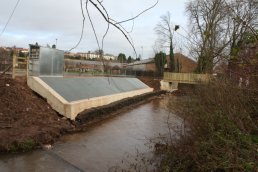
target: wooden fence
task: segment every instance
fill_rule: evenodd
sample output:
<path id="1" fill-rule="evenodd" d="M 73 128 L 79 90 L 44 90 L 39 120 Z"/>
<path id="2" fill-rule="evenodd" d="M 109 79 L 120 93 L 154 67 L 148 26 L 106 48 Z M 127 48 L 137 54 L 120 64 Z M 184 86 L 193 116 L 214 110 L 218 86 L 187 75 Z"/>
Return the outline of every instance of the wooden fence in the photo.
<path id="1" fill-rule="evenodd" d="M 28 72 L 27 74 L 28 71 L 27 68 L 28 70 L 28 66 L 27 61 L 29 60 L 25 57 L 17 57 L 15 54 L 13 57 L 13 62 L 12 66 L 13 66 L 12 74 L 12 78 L 15 78 L 17 76 L 27 76 Z"/>
<path id="2" fill-rule="evenodd" d="M 191 84 L 206 83 L 210 81 L 212 75 L 208 74 L 202 74 L 186 73 L 174 73 L 164 72 L 164 81 L 167 82 L 173 82 L 184 83 Z"/>

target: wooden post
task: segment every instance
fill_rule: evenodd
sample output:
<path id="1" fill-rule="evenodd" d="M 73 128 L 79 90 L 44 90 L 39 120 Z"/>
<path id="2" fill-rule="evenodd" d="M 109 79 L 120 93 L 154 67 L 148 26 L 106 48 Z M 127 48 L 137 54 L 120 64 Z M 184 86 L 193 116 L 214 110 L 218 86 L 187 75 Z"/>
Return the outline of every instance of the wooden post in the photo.
<path id="1" fill-rule="evenodd" d="M 15 72 L 17 58 L 16 53 L 17 52 L 14 52 L 13 57 L 12 71 L 12 78 L 15 79 L 15 74 L 16 70 Z"/>
<path id="2" fill-rule="evenodd" d="M 28 78 L 29 74 L 29 56 L 27 56 L 26 61 L 27 64 L 26 69 L 26 78 Z"/>

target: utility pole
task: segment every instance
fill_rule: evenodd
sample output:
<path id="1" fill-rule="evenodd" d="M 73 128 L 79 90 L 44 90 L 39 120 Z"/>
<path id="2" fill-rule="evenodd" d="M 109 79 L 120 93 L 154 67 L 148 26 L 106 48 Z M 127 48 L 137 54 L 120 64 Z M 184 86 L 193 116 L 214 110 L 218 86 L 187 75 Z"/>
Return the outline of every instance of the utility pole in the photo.
<path id="1" fill-rule="evenodd" d="M 141 54 L 143 59 L 143 46 L 141 46 L 142 53 Z"/>
<path id="2" fill-rule="evenodd" d="M 56 47 L 57 49 L 57 43 L 58 39 L 56 37 L 56 45 L 55 43 Z"/>

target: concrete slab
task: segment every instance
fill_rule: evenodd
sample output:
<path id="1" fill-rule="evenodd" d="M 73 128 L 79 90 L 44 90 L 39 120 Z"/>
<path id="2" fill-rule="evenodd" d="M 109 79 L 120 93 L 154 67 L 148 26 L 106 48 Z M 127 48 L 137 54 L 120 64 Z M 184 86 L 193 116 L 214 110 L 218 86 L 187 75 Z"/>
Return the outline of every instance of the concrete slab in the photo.
<path id="1" fill-rule="evenodd" d="M 43 81 L 59 94 L 65 99 L 69 102 L 98 97 L 127 92 L 142 89 L 147 88 L 149 87 L 136 78 L 125 78 L 107 77 L 103 77 L 81 78 L 76 78 L 54 77 L 41 77 L 39 78 Z"/>
<path id="2" fill-rule="evenodd" d="M 154 91 L 149 87 L 136 78 L 118 78 L 112 77 L 78 78 L 51 77 L 28 77 L 27 83 L 30 88 L 42 96 L 47 99 L 47 101 L 52 107 L 54 109 L 61 114 L 73 120 L 76 118 L 77 114 L 87 109 L 101 106 L 130 97 L 132 97 Z"/>

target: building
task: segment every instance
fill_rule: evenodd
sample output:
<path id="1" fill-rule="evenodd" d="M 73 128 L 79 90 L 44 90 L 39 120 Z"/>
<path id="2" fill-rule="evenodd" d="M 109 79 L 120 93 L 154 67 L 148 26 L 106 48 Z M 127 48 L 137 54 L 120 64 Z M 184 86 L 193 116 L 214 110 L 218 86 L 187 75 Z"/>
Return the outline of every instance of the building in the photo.
<path id="1" fill-rule="evenodd" d="M 258 42 L 254 43 L 250 43 L 242 44 L 241 48 L 236 57 L 232 58 L 229 60 L 228 69 L 228 73 L 230 77 L 231 78 L 236 81 L 243 80 L 249 80 L 250 78 L 251 77 L 258 76 Z"/>
<path id="2" fill-rule="evenodd" d="M 136 71 L 156 72 L 157 72 L 157 68 L 156 67 L 154 58 L 149 58 L 151 59 L 147 59 L 139 61 L 134 62 L 126 65 L 126 69 Z M 179 72 L 184 73 L 193 73 L 197 66 L 197 63 L 193 60 L 180 53 L 176 53 L 174 57 L 175 58 L 175 62 L 179 64 Z M 168 65 L 170 61 L 168 54 L 166 58 L 167 60 L 167 64 L 165 64 L 165 69 L 166 67 L 169 71 L 169 65 Z"/>
<path id="3" fill-rule="evenodd" d="M 17 47 L 13 46 L 15 47 L 1 47 L 1 49 L 6 51 L 9 52 L 14 52 L 28 54 L 29 50 L 25 48 Z"/>
<path id="4" fill-rule="evenodd" d="M 154 63 L 154 58 L 149 58 L 151 59 L 140 60 L 142 61 L 136 61 L 132 63 L 126 65 L 126 69 L 136 71 L 149 71 L 156 72 L 157 69 L 156 68 L 155 61 Z"/>
<path id="5" fill-rule="evenodd" d="M 193 73 L 195 70 L 197 66 L 197 62 L 191 59 L 180 53 L 176 53 L 174 54 L 174 58 L 176 65 L 177 67 L 178 65 L 178 72 L 181 73 Z M 170 59 L 168 54 L 166 58 L 167 60 L 167 64 L 171 63 L 170 62 Z M 167 66 L 169 70 L 169 65 L 167 65 Z"/>
<path id="6" fill-rule="evenodd" d="M 69 58 L 69 57 L 78 59 L 83 60 L 98 59 L 100 59 L 100 57 L 98 53 L 93 53 L 89 51 L 89 52 L 86 53 L 84 52 L 73 53 L 69 52 L 65 53 L 65 56 Z M 106 60 L 115 60 L 118 58 L 113 55 L 109 54 L 105 54 L 104 56 L 103 54 L 103 59 Z"/>

